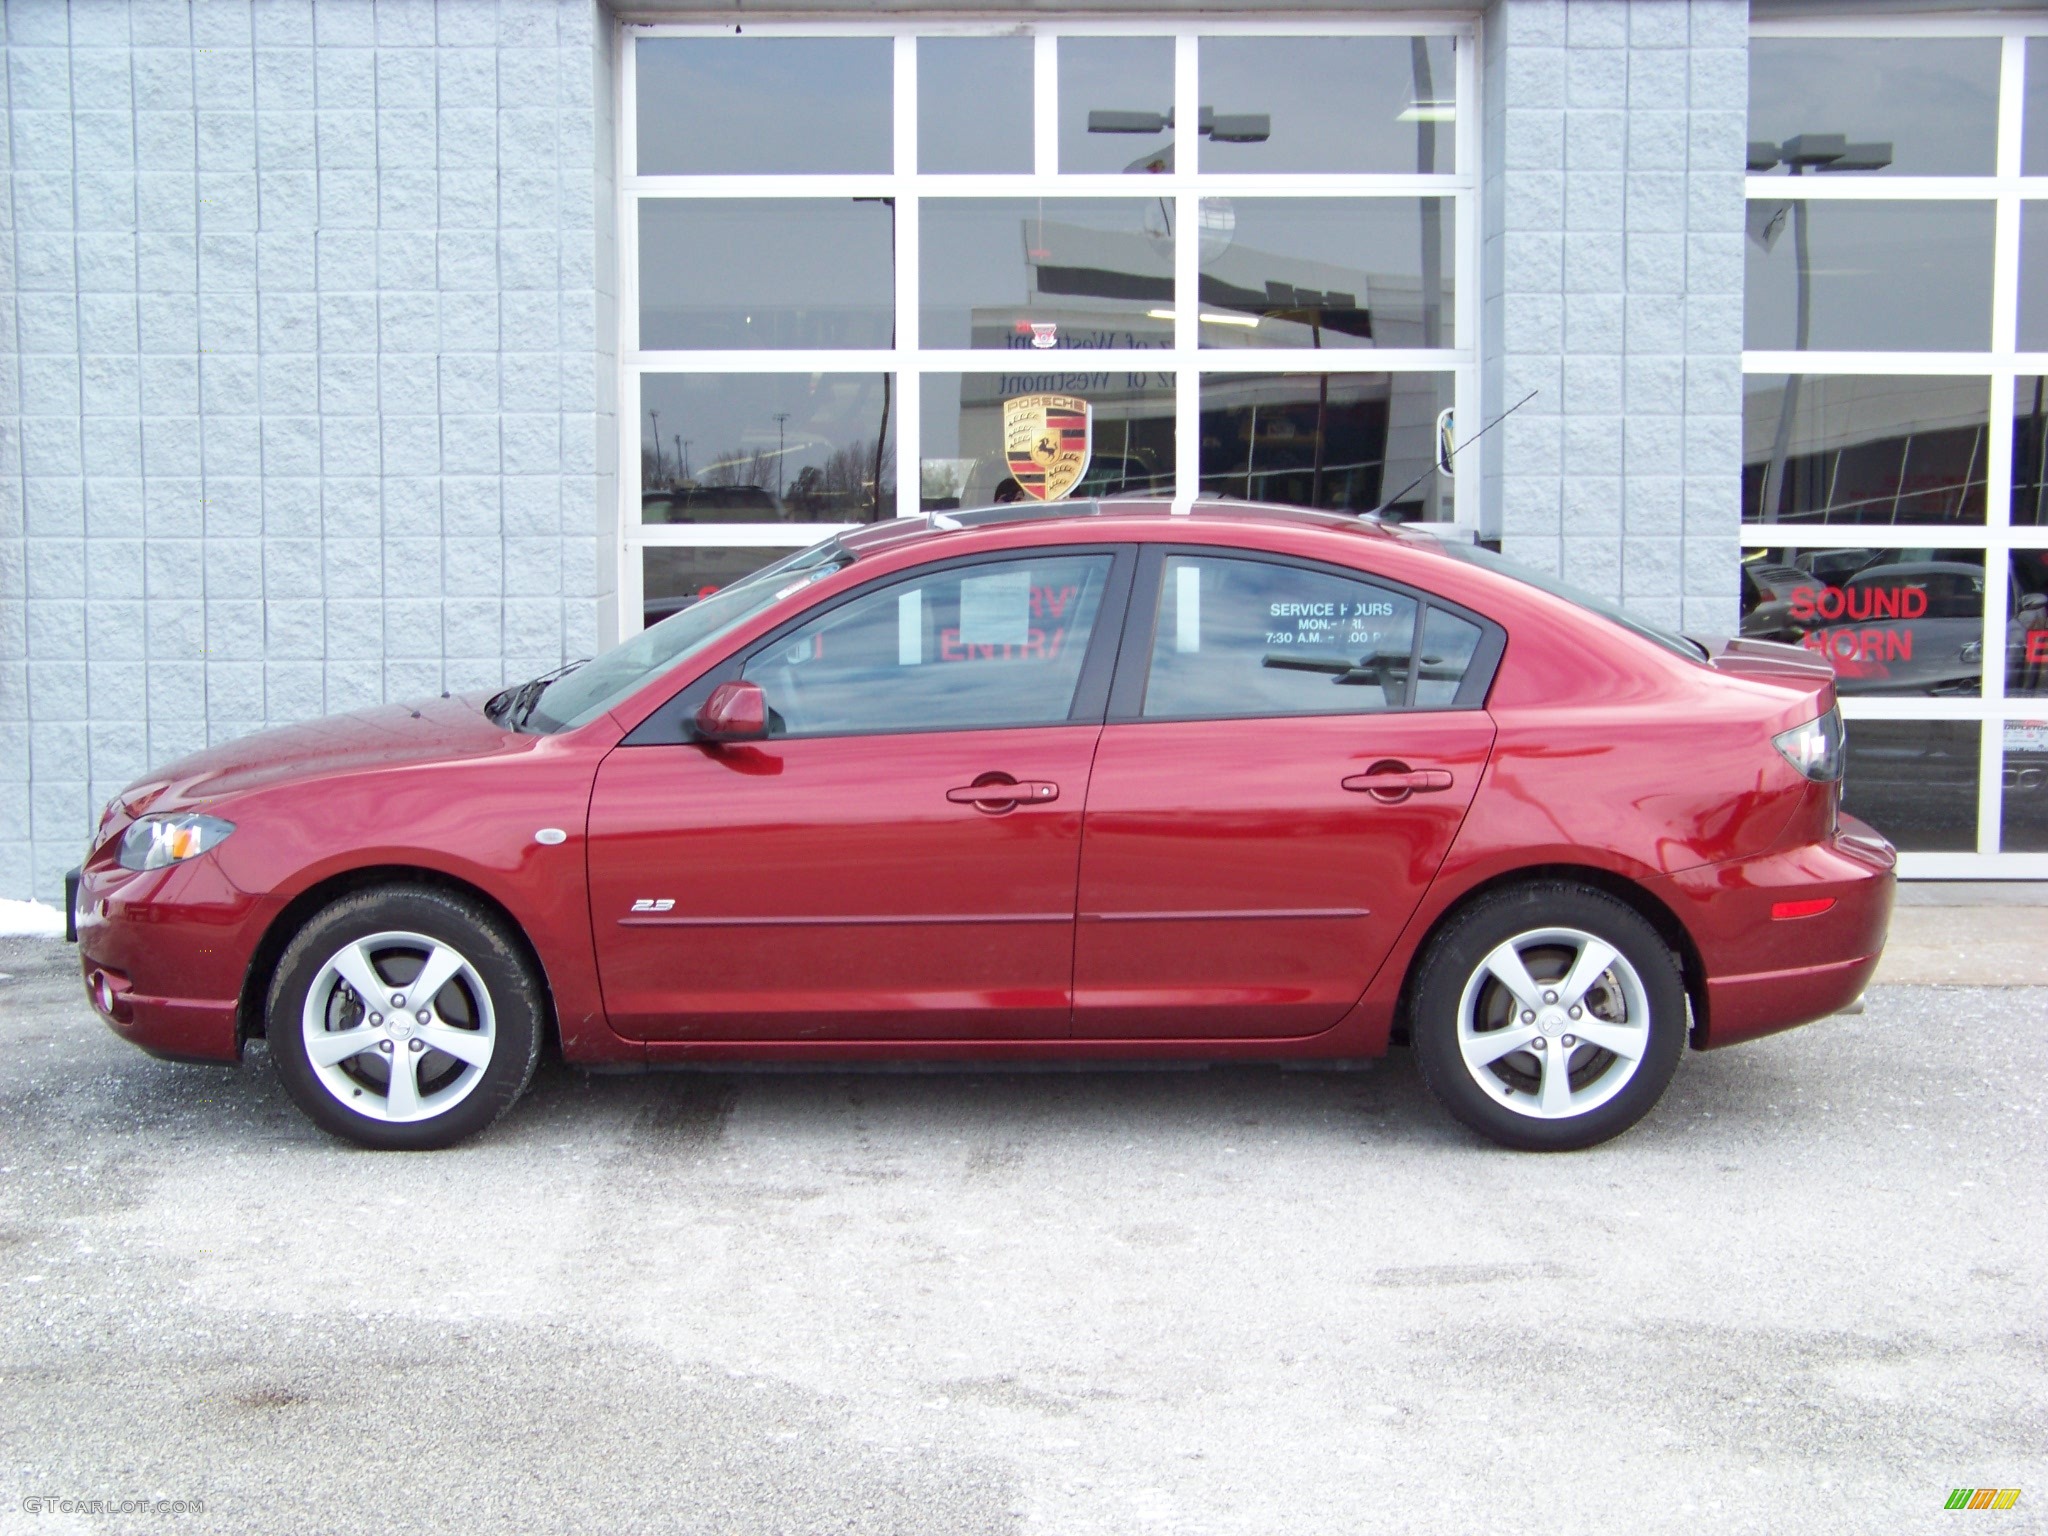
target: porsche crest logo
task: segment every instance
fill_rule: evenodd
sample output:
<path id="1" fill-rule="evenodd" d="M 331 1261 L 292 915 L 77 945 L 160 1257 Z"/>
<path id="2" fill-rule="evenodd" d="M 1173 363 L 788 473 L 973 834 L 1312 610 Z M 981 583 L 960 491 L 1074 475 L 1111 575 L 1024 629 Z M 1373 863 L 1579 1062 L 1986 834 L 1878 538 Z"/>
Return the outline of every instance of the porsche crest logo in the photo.
<path id="1" fill-rule="evenodd" d="M 1008 471 L 1029 498 L 1050 502 L 1064 499 L 1076 488 L 1089 466 L 1092 448 L 1092 420 L 1090 404 L 1081 398 L 1054 394 L 1036 394 L 1007 399 L 1003 404 L 1003 429 Z"/>

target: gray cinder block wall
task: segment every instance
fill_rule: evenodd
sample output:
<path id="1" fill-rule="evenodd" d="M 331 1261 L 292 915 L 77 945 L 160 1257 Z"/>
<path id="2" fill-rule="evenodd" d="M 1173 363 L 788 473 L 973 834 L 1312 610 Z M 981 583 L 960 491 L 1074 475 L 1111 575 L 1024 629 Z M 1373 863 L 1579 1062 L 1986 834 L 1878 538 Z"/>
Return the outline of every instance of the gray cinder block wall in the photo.
<path id="1" fill-rule="evenodd" d="M 152 764 L 262 726 L 424 693 L 495 686 L 592 650 L 611 621 L 617 451 L 610 18 L 588 0 L 6 0 L 0 376 L 0 895 L 55 896 L 101 802 Z M 1480 446 L 1482 507 L 1512 553 L 1699 629 L 1732 627 L 1738 524 L 1746 6 L 1739 0 L 1494 0 L 1485 11 L 1484 373 L 1489 416 L 1534 387 L 1539 397 Z M 1253 0 L 1246 13 L 1321 7 Z"/>
<path id="2" fill-rule="evenodd" d="M 421 694 L 493 686 L 592 650 L 607 576 L 615 446 L 608 21 L 591 0 L 6 0 L 4 318 L 0 371 L 0 895 L 56 895 L 102 800 L 154 764 L 266 725 Z"/>
<path id="3" fill-rule="evenodd" d="M 1504 552 L 1624 602 L 1647 618 L 1713 634 L 1735 629 L 1740 501 L 1743 192 L 1748 12 L 1742 0 L 1498 0 L 1485 10 L 1485 122 L 1482 356 L 1487 419 L 1535 390 L 1540 393 L 1481 446 L 1485 502 L 1498 516 Z"/>

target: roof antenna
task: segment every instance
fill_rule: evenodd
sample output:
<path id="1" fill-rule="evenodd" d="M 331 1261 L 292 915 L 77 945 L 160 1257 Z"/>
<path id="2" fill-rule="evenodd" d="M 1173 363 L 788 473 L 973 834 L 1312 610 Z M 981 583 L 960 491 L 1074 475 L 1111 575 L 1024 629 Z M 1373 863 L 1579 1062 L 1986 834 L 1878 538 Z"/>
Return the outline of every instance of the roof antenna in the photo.
<path id="1" fill-rule="evenodd" d="M 1429 467 L 1401 490 L 1364 516 L 1378 517 L 1431 476 L 1441 470 L 1448 471 L 1451 460 L 1537 396 L 1540 390 L 1532 390 L 1520 400 L 1502 412 L 1448 455 L 1441 453 L 1441 444 Z"/>

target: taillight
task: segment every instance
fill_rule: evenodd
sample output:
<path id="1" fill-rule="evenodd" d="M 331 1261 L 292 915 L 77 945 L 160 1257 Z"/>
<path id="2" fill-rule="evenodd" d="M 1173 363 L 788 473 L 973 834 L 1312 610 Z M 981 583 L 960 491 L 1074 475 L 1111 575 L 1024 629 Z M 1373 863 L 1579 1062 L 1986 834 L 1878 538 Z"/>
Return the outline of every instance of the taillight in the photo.
<path id="1" fill-rule="evenodd" d="M 1782 756 L 1807 779 L 1816 782 L 1835 782 L 1842 778 L 1845 765 L 1845 730 L 1838 707 L 1810 721 L 1774 736 L 1773 743 Z"/>

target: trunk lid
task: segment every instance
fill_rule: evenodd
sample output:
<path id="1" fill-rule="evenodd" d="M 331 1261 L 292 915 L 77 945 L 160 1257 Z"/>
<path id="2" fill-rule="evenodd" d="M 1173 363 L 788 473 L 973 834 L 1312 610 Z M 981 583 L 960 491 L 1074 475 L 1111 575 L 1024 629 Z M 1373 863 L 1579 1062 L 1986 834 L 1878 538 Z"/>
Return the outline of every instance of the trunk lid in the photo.
<path id="1" fill-rule="evenodd" d="M 1709 663 L 1720 673 L 1813 695 L 1817 713 L 1835 706 L 1835 669 L 1826 658 L 1806 648 L 1773 641 L 1736 637 L 1719 640 L 1701 640 L 1709 648 Z"/>

